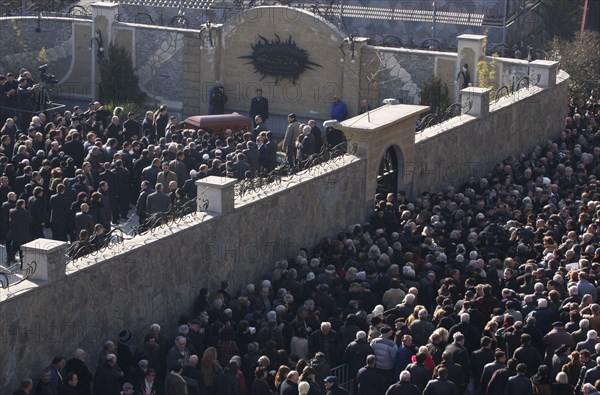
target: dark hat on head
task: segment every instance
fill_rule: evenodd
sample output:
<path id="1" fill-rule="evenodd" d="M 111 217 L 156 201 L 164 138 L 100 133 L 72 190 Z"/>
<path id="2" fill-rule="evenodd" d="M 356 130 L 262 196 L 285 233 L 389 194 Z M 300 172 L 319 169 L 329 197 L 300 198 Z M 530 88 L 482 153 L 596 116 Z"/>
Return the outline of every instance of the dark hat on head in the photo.
<path id="1" fill-rule="evenodd" d="M 400 317 L 398 318 L 393 322 L 396 323 L 401 323 L 405 324 L 406 323 L 406 319 L 404 317 Z"/>
<path id="2" fill-rule="evenodd" d="M 326 382 L 333 383 L 337 383 L 338 381 L 337 377 L 335 376 L 327 376 L 324 381 Z"/>
<path id="3" fill-rule="evenodd" d="M 196 319 L 191 319 L 193 320 L 190 320 L 189 324 L 192 325 L 201 325 L 201 324 L 200 320 Z"/>
<path id="4" fill-rule="evenodd" d="M 387 325 L 384 325 L 384 326 L 380 328 L 380 332 L 383 334 L 387 334 L 389 332 L 393 330 Z"/>
<path id="5" fill-rule="evenodd" d="M 551 324 L 553 325 L 551 326 L 556 327 L 564 327 L 564 323 L 560 322 L 561 321 L 557 321 Z"/>
<path id="6" fill-rule="evenodd" d="M 127 330 L 124 330 L 119 333 L 119 341 L 123 342 L 127 342 L 132 339 L 132 334 L 131 332 Z"/>

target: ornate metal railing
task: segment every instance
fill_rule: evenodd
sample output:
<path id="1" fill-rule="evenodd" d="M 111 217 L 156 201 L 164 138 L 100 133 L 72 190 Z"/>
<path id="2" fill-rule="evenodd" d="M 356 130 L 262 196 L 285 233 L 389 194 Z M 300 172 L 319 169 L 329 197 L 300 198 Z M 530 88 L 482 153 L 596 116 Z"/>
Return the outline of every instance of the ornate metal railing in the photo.
<path id="1" fill-rule="evenodd" d="M 186 217 L 190 216 L 195 217 L 200 213 L 204 212 L 208 209 L 209 201 L 204 196 L 200 196 L 195 199 L 189 201 L 179 207 L 172 207 L 166 212 L 161 212 L 150 215 L 146 220 L 133 230 L 133 234 L 142 235 L 149 232 L 154 233 L 160 226 L 165 225 L 171 230 L 176 229 L 178 225 L 182 223 Z"/>
<path id="2" fill-rule="evenodd" d="M 161 225 L 166 225 L 165 229 L 172 231 L 176 231 L 185 218 L 194 218 L 200 212 L 207 211 L 209 201 L 203 197 L 198 197 L 178 207 L 172 207 L 166 212 L 161 212 L 152 214 L 144 221 L 127 233 L 125 229 L 128 223 L 132 221 L 133 214 L 125 225 L 116 227 L 106 234 L 100 235 L 95 234 L 84 240 L 73 242 L 67 251 L 67 265 L 84 257 L 91 257 L 104 255 L 107 252 L 121 248 L 124 241 L 132 238 L 137 235 L 142 235 L 149 232 L 154 233 Z"/>
<path id="3" fill-rule="evenodd" d="M 500 87 L 494 92 L 490 96 L 490 100 L 497 102 L 500 98 L 504 97 L 508 97 L 516 94 L 519 90 L 524 89 L 528 89 L 537 85 L 540 80 L 541 76 L 539 73 L 534 76 L 534 80 L 532 81 L 529 76 L 523 76 L 518 79 L 514 76 L 511 79 L 511 85 L 504 85 Z M 515 98 L 518 99 L 518 97 Z"/>
<path id="4" fill-rule="evenodd" d="M 417 131 L 421 132 L 433 126 L 440 124 L 449 120 L 455 117 L 460 117 L 463 113 L 467 113 L 472 107 L 473 103 L 473 99 L 469 96 L 464 103 L 456 103 L 452 104 L 446 108 L 441 108 L 424 116 L 420 121 L 417 126 Z"/>
<path id="5" fill-rule="evenodd" d="M 299 166 L 292 169 L 286 161 L 278 165 L 275 169 L 268 173 L 263 172 L 254 177 L 247 178 L 238 182 L 235 186 L 235 195 L 240 198 L 250 193 L 254 193 L 279 187 L 284 183 L 289 183 L 300 180 L 303 175 L 311 175 L 320 169 L 324 169 L 327 165 L 332 164 L 339 160 L 345 155 L 355 155 L 357 148 L 356 142 L 349 146 L 344 142 L 332 147 L 324 146 L 320 152 L 309 156 L 308 158 L 301 162 Z"/>
<path id="6" fill-rule="evenodd" d="M 15 288 L 14 287 L 26 281 L 34 274 L 37 269 L 37 261 L 32 261 L 29 263 L 20 270 L 19 269 L 20 265 L 19 262 L 15 265 L 8 268 L 7 270 L 0 272 L 0 289 L 8 291 L 11 287 Z M 20 275 L 19 271 L 21 271 Z"/>
<path id="7" fill-rule="evenodd" d="M 113 249 L 126 238 L 126 234 L 123 228 L 119 227 L 112 228 L 112 230 L 105 234 L 94 234 L 86 239 L 73 242 L 67 250 L 67 255 L 69 258 L 68 262 L 72 261 L 88 255 L 94 255 L 99 254 L 103 251 Z"/>

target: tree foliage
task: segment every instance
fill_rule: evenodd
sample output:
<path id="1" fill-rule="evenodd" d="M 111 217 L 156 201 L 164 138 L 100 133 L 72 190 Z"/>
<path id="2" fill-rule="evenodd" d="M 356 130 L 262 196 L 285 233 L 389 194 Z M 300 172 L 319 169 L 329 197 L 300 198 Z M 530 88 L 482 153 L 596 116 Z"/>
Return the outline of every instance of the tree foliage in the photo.
<path id="1" fill-rule="evenodd" d="M 451 103 L 448 86 L 438 77 L 433 77 L 430 83 L 424 83 L 421 93 L 421 105 L 426 105 L 430 107 L 430 113 L 436 113 L 441 110 L 442 111 L 449 107 Z"/>
<path id="2" fill-rule="evenodd" d="M 108 48 L 108 52 L 107 57 L 101 60 L 100 67 L 101 81 L 99 87 L 99 100 L 105 103 L 109 102 L 124 103 L 128 102 L 135 103 L 141 103 L 145 100 L 145 95 L 140 89 L 138 85 L 139 80 L 134 71 L 131 57 L 127 50 L 111 43 Z"/>
<path id="3" fill-rule="evenodd" d="M 579 102 L 589 97 L 591 89 L 600 87 L 600 33 L 587 31 L 582 35 L 577 34 L 572 40 L 559 39 L 557 38 L 552 41 L 550 55 L 551 58 L 560 62 L 560 68 L 565 71 L 570 75 L 569 86 L 569 91 L 570 97 Z"/>
<path id="4" fill-rule="evenodd" d="M 583 0 L 542 0 L 539 6 L 535 8 L 535 12 L 540 18 L 543 26 L 542 35 L 542 42 L 548 42 L 557 37 L 561 39 L 568 39 L 576 32 L 580 25 L 583 9 Z"/>

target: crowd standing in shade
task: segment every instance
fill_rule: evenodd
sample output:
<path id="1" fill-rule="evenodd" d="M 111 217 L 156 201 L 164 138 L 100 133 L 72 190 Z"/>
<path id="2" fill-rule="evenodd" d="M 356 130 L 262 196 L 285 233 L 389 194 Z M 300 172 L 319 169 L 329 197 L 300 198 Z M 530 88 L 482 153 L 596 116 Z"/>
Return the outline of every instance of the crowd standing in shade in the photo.
<path id="1" fill-rule="evenodd" d="M 378 395 L 412 394 L 549 395 L 596 394 L 600 384 L 600 305 L 597 300 L 600 275 L 600 133 L 600 107 L 594 94 L 586 104 L 569 108 L 570 114 L 557 138 L 495 164 L 483 178 L 469 177 L 461 187 L 423 194 L 408 202 L 404 193 L 375 196 L 376 208 L 368 223 L 354 225 L 334 238 L 324 238 L 317 245 L 299 249 L 295 258 L 278 260 L 262 280 L 233 291 L 225 280 L 215 292 L 202 288 L 193 306 L 165 331 L 153 323 L 144 334 L 124 330 L 93 351 L 75 350 L 71 358 L 55 356 L 35 384 L 29 379 L 23 379 L 23 392 L 39 394 L 119 394 L 330 395 L 347 393 Z M 79 110 L 41 128 L 35 127 L 22 138 L 8 122 L 1 135 L 14 135 L 19 143 L 4 151 L 0 190 L 17 205 L 2 221 L 13 232 L 11 217 L 26 209 L 33 233 L 46 224 L 53 198 L 68 192 L 70 211 L 74 203 L 96 213 L 91 224 L 117 222 L 127 207 L 122 202 L 117 173 L 129 174 L 132 185 L 142 184 L 142 194 L 159 179 L 176 190 L 205 155 L 213 159 L 208 174 L 218 173 L 219 159 L 239 150 L 234 135 L 220 142 L 192 133 L 175 129 L 170 142 L 154 127 L 160 119 L 176 124 L 161 106 L 156 117 L 150 112 L 128 150 L 130 131 L 114 127 L 106 132 L 97 116 L 104 108 L 92 103 L 85 119 Z M 109 123 L 118 125 L 119 113 Z M 139 191 L 125 198 L 134 201 Z"/>

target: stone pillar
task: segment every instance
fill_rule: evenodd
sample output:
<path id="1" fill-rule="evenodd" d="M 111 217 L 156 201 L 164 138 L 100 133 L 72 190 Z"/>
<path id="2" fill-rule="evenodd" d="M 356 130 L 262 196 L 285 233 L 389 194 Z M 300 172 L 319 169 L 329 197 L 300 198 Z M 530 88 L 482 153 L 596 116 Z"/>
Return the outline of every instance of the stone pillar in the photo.
<path id="1" fill-rule="evenodd" d="M 67 259 L 66 253 L 68 248 L 68 243 L 60 241 L 45 239 L 37 239 L 20 246 L 23 253 L 23 268 L 25 268 L 35 261 L 36 269 L 30 278 L 32 280 L 39 280 L 53 282 L 65 277 L 65 270 Z"/>
<path id="2" fill-rule="evenodd" d="M 538 86 L 542 88 L 550 88 L 556 86 L 556 78 L 558 70 L 558 62 L 554 61 L 539 60 L 535 60 L 529 64 L 529 74 L 530 86 L 534 85 Z"/>
<path id="3" fill-rule="evenodd" d="M 184 117 L 208 113 L 209 92 L 216 80 L 222 79 L 222 73 L 220 73 L 220 58 L 224 44 L 222 38 L 222 31 L 223 25 L 219 24 L 205 24 L 200 28 L 200 33 L 193 35 L 188 34 L 184 37 L 183 66 L 184 89 L 183 96 L 183 111 Z"/>
<path id="4" fill-rule="evenodd" d="M 208 209 L 205 211 L 213 215 L 225 215 L 234 211 L 234 186 L 238 180 L 224 177 L 209 176 L 207 177 L 196 181 L 197 191 L 198 197 L 202 197 L 208 200 Z"/>
<path id="5" fill-rule="evenodd" d="M 118 4 L 107 2 L 98 2 L 91 5 L 92 13 L 92 24 L 91 41 L 90 45 L 91 49 L 91 96 L 94 101 L 97 97 L 97 87 L 101 80 L 98 64 L 98 55 L 100 43 L 99 41 L 101 38 L 102 48 L 105 57 L 109 45 L 112 41 L 112 28 L 118 13 Z"/>
<path id="6" fill-rule="evenodd" d="M 486 36 L 484 35 L 463 34 L 463 35 L 458 36 L 458 46 L 457 50 L 458 54 L 456 62 L 455 73 L 455 79 L 464 64 L 468 65 L 472 86 L 478 86 L 479 82 L 479 76 L 477 70 L 477 63 L 481 60 L 485 58 L 485 44 Z"/>
<path id="7" fill-rule="evenodd" d="M 366 184 L 366 206 L 369 211 L 374 205 L 374 198 L 377 188 L 377 177 L 379 173 L 381 163 L 387 150 L 391 148 L 396 155 L 398 172 L 397 177 L 397 189 L 405 191 L 410 199 L 413 195 L 413 185 L 415 156 L 415 124 L 420 115 L 428 110 L 428 106 L 407 105 L 400 104 L 380 106 L 371 111 L 368 117 L 364 114 L 348 119 L 341 123 L 336 128 L 343 131 L 347 139 L 349 147 L 357 146 L 355 155 L 367 160 Z"/>
<path id="8" fill-rule="evenodd" d="M 489 95 L 492 89 L 486 88 L 479 88 L 472 87 L 461 90 L 461 114 L 466 114 L 478 117 L 485 117 L 489 112 Z M 472 100 L 472 105 L 467 104 Z"/>
<path id="9" fill-rule="evenodd" d="M 360 94 L 360 71 L 362 59 L 362 48 L 367 44 L 368 38 L 354 37 L 352 43 L 348 37 L 344 47 L 344 51 L 345 55 L 339 59 L 344 61 L 339 65 L 343 67 L 343 75 L 341 92 L 336 92 L 342 94 L 342 99 L 346 104 L 348 108 L 348 119 L 358 114 L 361 99 Z M 352 52 L 352 45 L 353 47 L 353 55 Z"/>

